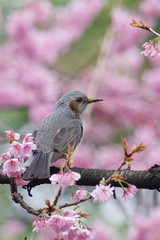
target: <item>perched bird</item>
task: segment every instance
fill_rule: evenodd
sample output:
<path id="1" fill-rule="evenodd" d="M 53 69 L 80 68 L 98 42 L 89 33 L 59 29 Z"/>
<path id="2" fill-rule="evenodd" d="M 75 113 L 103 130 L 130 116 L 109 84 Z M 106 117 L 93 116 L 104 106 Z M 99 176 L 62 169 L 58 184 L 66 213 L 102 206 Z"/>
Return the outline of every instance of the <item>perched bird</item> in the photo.
<path id="1" fill-rule="evenodd" d="M 89 98 L 84 94 L 79 91 L 69 91 L 62 96 L 57 102 L 55 107 L 51 114 L 44 118 L 40 124 L 39 128 L 34 133 L 35 141 L 37 148 L 33 153 L 33 160 L 31 164 L 24 174 L 23 179 L 28 180 L 34 179 L 36 178 L 41 179 L 50 177 L 50 164 L 56 161 L 61 158 L 65 158 L 65 153 L 67 153 L 68 145 L 74 146 L 74 149 L 80 141 L 83 133 L 83 127 L 82 122 L 80 117 L 81 113 L 85 110 L 86 106 L 90 103 L 101 101 L 103 99 L 97 99 Z"/>

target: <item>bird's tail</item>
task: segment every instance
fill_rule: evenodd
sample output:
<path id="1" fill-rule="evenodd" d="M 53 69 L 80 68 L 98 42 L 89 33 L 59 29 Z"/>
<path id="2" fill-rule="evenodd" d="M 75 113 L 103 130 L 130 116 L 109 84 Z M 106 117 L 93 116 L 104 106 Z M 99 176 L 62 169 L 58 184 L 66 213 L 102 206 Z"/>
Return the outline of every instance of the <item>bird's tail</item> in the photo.
<path id="1" fill-rule="evenodd" d="M 23 176 L 24 181 L 25 180 L 27 180 L 36 179 L 34 178 L 40 179 L 49 178 L 50 176 L 50 153 L 48 153 L 36 152 L 33 157 L 33 160 L 31 164 L 26 171 Z"/>

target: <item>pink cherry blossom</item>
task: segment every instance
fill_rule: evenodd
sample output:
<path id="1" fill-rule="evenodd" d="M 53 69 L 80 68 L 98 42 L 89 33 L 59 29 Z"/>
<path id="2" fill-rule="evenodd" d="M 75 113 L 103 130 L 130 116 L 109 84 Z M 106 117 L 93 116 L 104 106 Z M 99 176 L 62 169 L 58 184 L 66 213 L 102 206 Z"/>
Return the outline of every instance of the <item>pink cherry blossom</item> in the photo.
<path id="1" fill-rule="evenodd" d="M 26 135 L 23 140 L 23 144 L 28 142 L 32 142 L 33 143 L 34 142 L 34 138 L 32 134 L 30 133 L 26 134 Z"/>
<path id="2" fill-rule="evenodd" d="M 6 134 L 8 140 L 12 142 L 12 141 L 17 140 L 21 139 L 20 138 L 20 134 L 18 133 L 16 133 L 12 131 L 4 131 L 8 134 Z"/>
<path id="3" fill-rule="evenodd" d="M 2 163 L 5 162 L 7 160 L 8 160 L 12 158 L 12 154 L 9 152 L 4 152 L 0 157 L 0 164 L 4 164 Z"/>
<path id="4" fill-rule="evenodd" d="M 69 231 L 70 229 L 76 221 L 75 218 L 71 217 L 66 217 L 59 215 L 54 215 L 52 216 L 51 216 L 47 222 L 47 226 L 53 229 L 58 233 L 58 232 L 62 232 Z"/>
<path id="5" fill-rule="evenodd" d="M 56 174 L 54 174 L 49 178 L 53 185 L 59 184 L 59 185 L 64 187 L 71 186 L 75 184 L 75 180 L 76 181 L 80 179 L 80 174 L 72 171 L 70 169 L 67 173 L 61 172 L 60 172 Z"/>
<path id="6" fill-rule="evenodd" d="M 78 216 L 74 210 L 66 209 L 63 211 L 63 216 L 66 217 L 70 217 L 77 218 Z"/>
<path id="7" fill-rule="evenodd" d="M 85 197 L 86 197 L 87 193 L 87 191 L 86 190 L 81 188 L 82 189 L 79 189 L 75 192 L 77 193 L 72 193 L 72 196 L 71 196 L 73 200 L 79 201 L 80 200 Z"/>
<path id="8" fill-rule="evenodd" d="M 20 143 L 16 141 L 13 141 L 10 146 L 9 151 L 15 158 L 22 158 L 23 156 L 23 145 Z"/>
<path id="9" fill-rule="evenodd" d="M 32 153 L 32 151 L 36 149 L 36 145 L 34 143 L 30 142 L 27 142 L 23 144 L 23 157 L 30 157 Z"/>
<path id="10" fill-rule="evenodd" d="M 20 162 L 17 158 L 12 158 L 14 159 L 7 160 L 4 162 L 3 167 L 2 173 L 5 175 L 7 175 L 9 177 L 14 177 L 14 178 L 19 176 L 23 173 L 25 172 L 26 168 L 22 166 L 21 160 Z"/>
<path id="11" fill-rule="evenodd" d="M 40 232 L 44 230 L 46 230 L 47 226 L 46 224 L 48 219 L 46 218 L 36 218 L 33 223 L 33 228 L 34 226 L 33 231 Z"/>
<path id="12" fill-rule="evenodd" d="M 160 48 L 159 44 L 155 44 L 157 45 L 155 47 L 152 41 L 147 41 L 149 42 L 145 42 L 142 47 L 145 49 L 145 50 L 140 53 L 143 54 L 146 56 L 151 58 L 152 59 L 156 59 L 160 57 Z"/>
<path id="13" fill-rule="evenodd" d="M 125 200 L 130 200 L 134 195 L 136 193 L 138 189 L 137 190 L 136 186 L 129 184 L 128 188 L 125 188 L 123 196 Z"/>
<path id="14" fill-rule="evenodd" d="M 98 184 L 100 185 L 96 185 L 96 187 L 90 194 L 94 199 L 94 201 L 97 201 L 104 202 L 108 200 L 109 200 L 109 199 L 113 194 L 113 192 L 115 188 L 110 186 L 111 185 L 104 186 L 106 185 Z"/>
<path id="15" fill-rule="evenodd" d="M 68 233 L 67 236 L 68 236 L 67 240 L 76 240 L 74 239 L 81 240 L 90 240 L 94 238 L 94 234 L 92 230 L 92 229 L 83 228 L 75 227 L 71 227 L 71 228 Z"/>
<path id="16" fill-rule="evenodd" d="M 30 182 L 28 181 L 23 180 L 23 177 L 21 176 L 17 176 L 15 179 L 16 185 L 19 186 L 23 187 L 24 186 L 28 184 Z"/>

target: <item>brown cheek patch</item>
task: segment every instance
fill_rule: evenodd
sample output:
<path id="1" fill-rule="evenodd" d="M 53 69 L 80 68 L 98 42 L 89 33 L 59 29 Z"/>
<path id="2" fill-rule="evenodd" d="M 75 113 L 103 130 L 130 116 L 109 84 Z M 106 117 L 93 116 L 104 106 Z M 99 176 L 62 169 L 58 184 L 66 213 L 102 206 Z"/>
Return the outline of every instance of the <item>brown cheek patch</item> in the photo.
<path id="1" fill-rule="evenodd" d="M 75 101 L 71 101 L 70 106 L 71 110 L 76 113 L 78 113 L 78 103 Z"/>

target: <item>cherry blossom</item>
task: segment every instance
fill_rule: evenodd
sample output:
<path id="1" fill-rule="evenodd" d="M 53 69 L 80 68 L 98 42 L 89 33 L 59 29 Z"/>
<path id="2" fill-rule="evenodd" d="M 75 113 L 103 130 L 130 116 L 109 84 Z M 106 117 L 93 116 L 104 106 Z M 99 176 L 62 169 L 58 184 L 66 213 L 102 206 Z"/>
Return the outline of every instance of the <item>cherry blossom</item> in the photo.
<path id="1" fill-rule="evenodd" d="M 69 231 L 67 235 L 68 236 L 67 240 L 75 240 L 73 239 L 82 240 L 89 240 L 94 239 L 94 234 L 92 230 L 93 229 L 82 228 L 84 229 L 77 227 L 72 227 Z"/>
<path id="2" fill-rule="evenodd" d="M 75 218 L 71 217 L 66 217 L 59 215 L 54 215 L 52 216 L 51 216 L 47 222 L 47 227 L 49 227 L 53 229 L 54 229 L 54 231 L 58 233 L 61 232 L 69 231 L 70 229 L 76 221 Z"/>
<path id="3" fill-rule="evenodd" d="M 46 224 L 48 219 L 46 218 L 36 218 L 33 223 L 33 228 L 34 226 L 33 231 L 40 232 L 46 229 Z"/>
<path id="4" fill-rule="evenodd" d="M 20 138 L 20 134 L 18 133 L 16 133 L 12 131 L 4 131 L 8 134 L 6 134 L 8 140 L 11 142 L 15 140 L 19 140 Z"/>
<path id="5" fill-rule="evenodd" d="M 96 185 L 96 187 L 90 194 L 94 199 L 94 201 L 97 201 L 104 202 L 108 200 L 109 200 L 109 199 L 113 194 L 113 192 L 115 188 L 110 186 L 111 185 L 104 186 L 106 185 L 98 184 L 100 185 Z"/>
<path id="6" fill-rule="evenodd" d="M 23 180 L 23 177 L 18 175 L 15 179 L 16 185 L 18 186 L 22 186 L 20 187 L 26 186 L 29 182 L 30 181 Z"/>
<path id="7" fill-rule="evenodd" d="M 73 200 L 79 201 L 80 200 L 85 197 L 86 197 L 87 193 L 87 191 L 86 190 L 81 188 L 82 189 L 79 189 L 75 192 L 77 193 L 72 193 L 72 196 L 71 196 Z"/>
<path id="8" fill-rule="evenodd" d="M 33 143 L 34 142 L 34 138 L 32 134 L 30 133 L 26 134 L 26 135 L 23 140 L 23 144 L 29 142 Z"/>
<path id="9" fill-rule="evenodd" d="M 0 164 L 4 164 L 2 163 L 5 162 L 7 160 L 8 160 L 12 158 L 12 154 L 9 152 L 4 152 L 0 157 Z"/>
<path id="10" fill-rule="evenodd" d="M 130 184 L 129 183 L 128 188 L 125 188 L 123 196 L 125 200 L 130 200 L 134 195 L 137 191 L 138 189 L 137 190 L 136 186 Z"/>
<path id="11" fill-rule="evenodd" d="M 149 42 L 145 42 L 142 47 L 145 49 L 145 50 L 140 53 L 143 54 L 146 56 L 151 58 L 152 59 L 156 59 L 160 57 L 160 50 L 159 43 L 158 45 L 157 43 L 155 47 L 152 41 L 147 41 Z"/>
<path id="12" fill-rule="evenodd" d="M 64 187 L 69 186 L 71 186 L 75 184 L 75 180 L 76 181 L 80 179 L 80 174 L 72 171 L 70 169 L 67 173 L 61 172 L 60 172 L 56 174 L 54 174 L 49 178 L 53 185 L 59 184 L 59 185 Z"/>
<path id="13" fill-rule="evenodd" d="M 17 158 L 13 158 L 13 159 L 6 160 L 3 165 L 3 169 L 2 172 L 3 174 L 8 176 L 9 177 L 14 177 L 14 178 L 19 176 L 23 173 L 24 173 L 26 169 Z"/>
<path id="14" fill-rule="evenodd" d="M 15 158 L 22 158 L 23 156 L 23 145 L 19 142 L 15 141 L 13 142 L 12 142 L 10 146 L 9 151 Z"/>
<path id="15" fill-rule="evenodd" d="M 23 144 L 23 157 L 30 157 L 32 152 L 32 151 L 36 149 L 36 145 L 31 142 L 27 142 Z"/>

